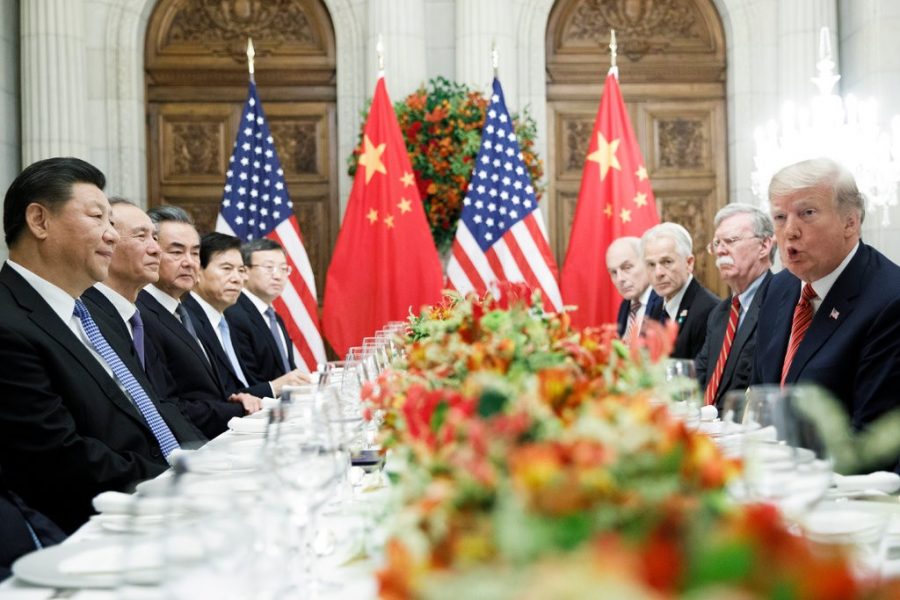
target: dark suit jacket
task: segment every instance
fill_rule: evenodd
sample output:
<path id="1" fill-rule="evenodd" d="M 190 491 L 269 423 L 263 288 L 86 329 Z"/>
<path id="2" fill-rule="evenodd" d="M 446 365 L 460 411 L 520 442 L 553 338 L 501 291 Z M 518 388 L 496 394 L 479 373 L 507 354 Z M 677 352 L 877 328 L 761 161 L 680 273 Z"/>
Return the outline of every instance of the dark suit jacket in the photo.
<path id="1" fill-rule="evenodd" d="M 0 581 L 9 576 L 12 563 L 21 556 L 37 549 L 36 545 L 28 528 L 29 525 L 43 548 L 63 541 L 66 537 L 59 527 L 42 514 L 25 505 L 21 499 L 8 488 L 0 474 Z"/>
<path id="2" fill-rule="evenodd" d="M 0 272 L 0 464 L 10 485 L 29 506 L 41 511 L 70 533 L 85 522 L 92 512 L 91 499 L 100 492 L 111 490 L 130 491 L 137 482 L 156 476 L 168 467 L 157 441 L 142 415 L 68 326 L 18 273 L 5 264 Z M 109 343 L 149 395 L 179 442 L 193 441 L 195 431 L 169 402 L 160 402 L 137 363 L 104 315 L 96 314 L 95 321 Z"/>
<path id="3" fill-rule="evenodd" d="M 655 291 L 651 289 L 646 308 L 644 318 L 648 319 L 652 318 L 658 320 L 659 318 L 660 310 L 663 310 L 663 300 Z M 620 337 L 624 334 L 627 324 L 628 316 L 630 308 L 630 301 L 622 299 L 617 317 L 617 330 Z"/>
<path id="4" fill-rule="evenodd" d="M 844 405 L 854 427 L 858 429 L 887 411 L 900 406 L 900 281 L 900 268 L 873 248 L 861 243 L 858 250 L 820 305 L 795 355 L 785 383 L 814 382 L 830 390 Z M 759 321 L 767 335 L 760 337 L 754 365 L 752 383 L 779 383 L 790 334 L 794 310 L 801 293 L 801 281 L 785 269 L 773 277 L 760 310 Z"/>
<path id="5" fill-rule="evenodd" d="M 186 294 L 181 301 L 192 317 L 199 338 L 211 361 L 215 367 L 227 395 L 240 392 L 246 392 L 259 397 L 272 396 L 271 385 L 266 381 L 254 379 L 238 355 L 238 360 L 241 364 L 241 368 L 248 380 L 246 387 L 237 376 L 213 328 L 201 306 L 190 294 Z"/>
<path id="6" fill-rule="evenodd" d="M 229 394 L 221 384 L 217 373 L 203 353 L 197 340 L 192 337 L 178 319 L 146 291 L 140 291 L 137 302 L 144 323 L 145 338 L 153 341 L 174 381 L 173 396 L 177 398 L 184 412 L 199 429 L 210 439 L 227 430 L 227 423 L 232 417 L 244 415 L 242 404 L 226 401 Z"/>
<path id="7" fill-rule="evenodd" d="M 701 349 L 705 340 L 707 330 L 706 326 L 709 313 L 721 300 L 700 284 L 694 277 L 687 288 L 676 313 L 679 330 L 671 358 L 694 359 Z M 669 320 L 668 314 L 665 310 L 663 300 L 650 316 L 664 323 Z"/>
<path id="8" fill-rule="evenodd" d="M 771 271 L 767 271 L 754 296 L 735 335 L 715 398 L 716 406 L 720 408 L 722 399 L 728 391 L 736 389 L 746 389 L 749 385 L 756 347 L 757 327 L 760 306 L 772 277 Z M 704 391 L 715 368 L 723 343 L 731 309 L 732 296 L 723 300 L 710 312 L 707 323 L 707 334 L 703 347 L 695 359 L 695 364 L 698 380 Z"/>
<path id="9" fill-rule="evenodd" d="M 268 322 L 260 313 L 250 299 L 242 293 L 236 303 L 224 312 L 229 325 L 233 344 L 244 369 L 246 376 L 256 381 L 271 381 L 285 374 L 279 349 L 281 342 L 272 335 Z M 288 360 L 291 371 L 296 367 L 290 347 L 290 337 L 280 316 L 275 314 L 284 339 L 288 342 Z"/>
<path id="10" fill-rule="evenodd" d="M 189 415 L 185 411 L 184 403 L 178 402 L 176 384 L 167 366 L 165 358 L 153 339 L 145 333 L 144 346 L 144 371 L 159 398 L 163 398 L 179 407 L 186 420 L 194 424 Z M 92 286 L 81 295 L 93 316 L 99 310 L 109 317 L 111 323 L 115 323 L 115 331 L 132 352 L 133 358 L 139 362 L 133 343 L 133 339 L 127 325 L 113 303 L 101 292 Z M 207 441 L 206 436 L 195 426 L 196 437 L 198 441 Z"/>

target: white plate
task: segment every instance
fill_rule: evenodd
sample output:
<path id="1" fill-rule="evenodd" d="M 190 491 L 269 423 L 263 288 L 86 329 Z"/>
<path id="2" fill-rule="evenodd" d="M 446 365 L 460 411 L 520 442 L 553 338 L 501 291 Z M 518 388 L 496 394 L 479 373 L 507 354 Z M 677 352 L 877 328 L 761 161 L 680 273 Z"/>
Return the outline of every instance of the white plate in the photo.
<path id="1" fill-rule="evenodd" d="M 78 574 L 64 572 L 59 568 L 64 562 L 85 552 L 125 546 L 129 538 L 117 537 L 113 539 L 98 539 L 83 542 L 57 545 L 30 553 L 18 559 L 12 566 L 12 573 L 19 579 L 27 583 L 58 588 L 112 588 L 119 584 L 122 578 L 122 572 Z M 140 581 L 147 584 L 158 583 L 161 579 L 162 574 L 160 570 L 149 569 L 141 573 Z M 128 577 L 133 579 L 133 573 Z"/>

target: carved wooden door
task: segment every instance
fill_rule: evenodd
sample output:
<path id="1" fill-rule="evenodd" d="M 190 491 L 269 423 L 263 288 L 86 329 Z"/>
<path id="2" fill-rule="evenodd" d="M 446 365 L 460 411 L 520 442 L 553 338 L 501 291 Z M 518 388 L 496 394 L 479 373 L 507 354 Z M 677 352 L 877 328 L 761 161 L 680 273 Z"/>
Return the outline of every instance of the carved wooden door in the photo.
<path id="1" fill-rule="evenodd" d="M 725 102 L 725 47 L 722 26 L 712 0 L 558 0 L 552 9 L 547 32 L 549 149 L 548 154 L 548 201 L 551 241 L 560 261 L 564 258 L 578 194 L 583 164 L 609 65 L 609 30 L 615 28 L 619 47 L 618 65 L 620 85 L 651 181 L 662 219 L 681 223 L 692 233 L 697 261 L 695 273 L 704 285 L 723 296 L 727 292 L 715 269 L 714 259 L 703 250 L 713 233 L 712 221 L 716 211 L 727 202 L 727 152 Z"/>
<path id="2" fill-rule="evenodd" d="M 302 232 L 319 291 L 323 290 L 325 274 L 338 228 L 335 61 L 333 28 L 328 13 L 320 0 L 161 0 L 151 14 L 145 47 L 147 115 L 149 205 L 175 204 L 191 212 L 201 233 L 214 229 L 228 164 L 247 93 L 246 37 L 254 38 L 257 87 L 285 174 L 286 183 Z"/>

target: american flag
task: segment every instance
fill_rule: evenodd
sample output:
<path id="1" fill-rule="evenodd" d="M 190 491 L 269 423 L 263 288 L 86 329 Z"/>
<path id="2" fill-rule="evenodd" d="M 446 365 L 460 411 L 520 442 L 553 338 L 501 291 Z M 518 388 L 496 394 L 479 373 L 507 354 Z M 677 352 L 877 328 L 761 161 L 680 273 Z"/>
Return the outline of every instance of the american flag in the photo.
<path id="1" fill-rule="evenodd" d="M 450 286 L 464 294 L 471 292 L 480 294 L 490 289 L 498 282 L 524 282 L 534 289 L 541 289 L 545 307 L 558 311 L 562 309 L 556 264 L 547 241 L 547 236 L 530 177 L 521 153 L 499 81 L 494 78 L 493 91 L 482 134 L 481 147 L 472 172 L 447 271 Z"/>
<path id="2" fill-rule="evenodd" d="M 236 236 L 245 242 L 262 237 L 269 238 L 281 244 L 293 269 L 283 293 L 274 303 L 274 308 L 284 320 L 294 346 L 294 355 L 300 368 L 304 365 L 311 371 L 326 360 L 325 352 L 319 326 L 315 281 L 284 179 L 284 175 L 254 82 L 251 81 L 229 167 L 216 227 L 217 231 Z"/>

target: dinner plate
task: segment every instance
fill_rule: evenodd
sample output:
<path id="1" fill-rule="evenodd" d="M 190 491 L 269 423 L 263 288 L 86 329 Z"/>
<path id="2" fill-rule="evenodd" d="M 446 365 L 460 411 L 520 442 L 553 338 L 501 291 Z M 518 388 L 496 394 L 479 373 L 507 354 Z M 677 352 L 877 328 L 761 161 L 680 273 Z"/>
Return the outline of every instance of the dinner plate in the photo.
<path id="1" fill-rule="evenodd" d="M 12 566 L 12 572 L 18 579 L 31 584 L 60 588 L 111 588 L 121 583 L 124 574 L 120 571 L 88 573 L 74 573 L 65 571 L 64 566 L 83 553 L 94 552 L 103 553 L 126 552 L 128 537 L 117 537 L 91 540 L 79 543 L 61 544 L 33 552 L 18 559 Z M 148 568 L 127 574 L 130 582 L 149 584 L 160 583 L 163 571 L 159 568 Z"/>

